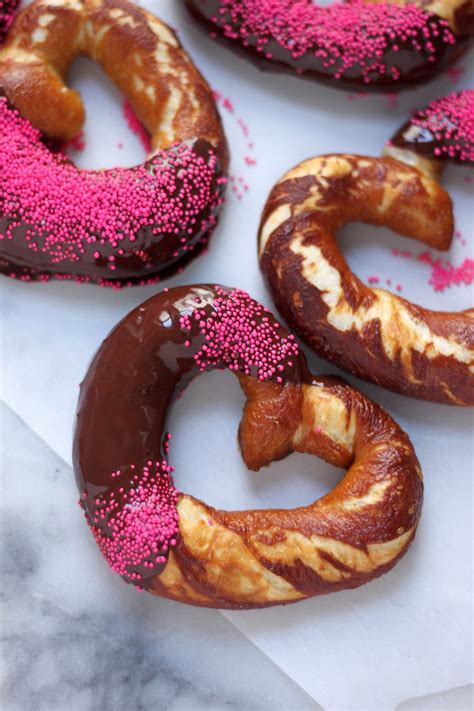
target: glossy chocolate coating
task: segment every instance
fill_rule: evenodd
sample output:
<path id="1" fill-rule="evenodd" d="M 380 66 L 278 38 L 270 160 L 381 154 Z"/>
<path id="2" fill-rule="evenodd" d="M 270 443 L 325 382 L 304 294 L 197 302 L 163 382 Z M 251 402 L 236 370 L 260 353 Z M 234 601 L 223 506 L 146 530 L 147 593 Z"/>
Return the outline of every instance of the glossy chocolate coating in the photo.
<path id="1" fill-rule="evenodd" d="M 233 39 L 224 34 L 221 23 L 212 21 L 214 17 L 220 17 L 219 10 L 222 5 L 221 0 L 185 0 L 187 8 L 209 35 L 211 32 L 213 39 L 231 48 L 238 53 L 257 64 L 261 70 L 296 73 L 303 78 L 311 79 L 328 86 L 345 90 L 352 88 L 366 91 L 400 91 L 429 81 L 462 56 L 469 45 L 467 36 L 459 37 L 455 45 L 447 45 L 443 39 L 443 21 L 435 16 L 432 21 L 438 24 L 438 36 L 432 40 L 436 53 L 430 56 L 423 46 L 423 36 L 418 37 L 421 47 L 416 53 L 409 42 L 397 38 L 399 51 L 390 50 L 382 57 L 386 67 L 396 66 L 400 72 L 400 77 L 395 80 L 388 71 L 384 76 L 374 72 L 370 77 L 370 82 L 364 81 L 361 68 L 354 67 L 336 79 L 334 75 L 339 67 L 338 63 L 324 68 L 324 60 L 314 55 L 316 47 L 313 47 L 300 57 L 294 58 L 291 52 L 274 40 L 268 42 L 265 46 L 267 52 L 272 55 L 270 60 L 261 52 L 257 50 L 255 37 L 247 36 L 247 47 L 242 44 L 241 38 Z"/>
<path id="2" fill-rule="evenodd" d="M 81 386 L 74 440 L 74 466 L 79 491 L 86 494 L 82 501 L 88 520 L 93 520 L 97 510 L 96 497 L 124 486 L 123 476 L 117 483 L 111 473 L 120 470 L 128 477 L 132 475 L 131 464 L 139 471 L 149 461 L 162 461 L 166 456 L 166 419 L 174 398 L 180 395 L 192 379 L 200 372 L 194 357 L 205 342 L 198 320 L 192 319 L 191 331 L 183 329 L 179 319 L 184 316 L 191 316 L 196 308 L 203 309 L 209 314 L 213 311 L 216 298 L 222 298 L 222 289 L 207 285 L 177 287 L 154 296 L 129 314 L 117 325 L 99 349 Z M 300 355 L 294 362 L 293 368 L 286 367 L 280 374 L 287 382 L 300 382 L 305 379 L 306 367 L 304 356 Z M 152 572 L 141 569 L 142 580 L 141 585 L 145 587 L 159 571 L 155 566 Z M 288 335 L 283 328 L 278 332 L 282 336 Z"/>
<path id="3" fill-rule="evenodd" d="M 472 145 L 468 146 L 464 140 L 455 132 L 447 132 L 441 129 L 437 137 L 433 131 L 426 125 L 417 125 L 414 120 L 423 118 L 421 114 L 416 114 L 401 127 L 390 140 L 389 145 L 411 151 L 425 158 L 450 162 L 464 165 L 468 164 L 473 165 L 472 161 L 460 157 L 460 149 L 467 154 L 472 152 Z M 446 127 L 450 127 L 450 121 L 446 119 Z"/>
<path id="4" fill-rule="evenodd" d="M 75 278 L 79 281 L 91 281 L 106 285 L 120 285 L 125 286 L 155 281 L 156 279 L 170 276 L 199 255 L 214 230 L 209 228 L 209 221 L 215 221 L 220 211 L 225 190 L 225 181 L 220 180 L 225 176 L 225 167 L 218 157 L 212 181 L 212 190 L 216 197 L 214 201 L 206 206 L 196 217 L 196 225 L 205 224 L 205 229 L 195 229 L 191 236 L 185 228 L 179 232 L 153 234 L 154 225 L 143 227 L 137 232 L 135 242 L 125 240 L 120 244 L 124 254 L 120 254 L 107 243 L 100 244 L 100 236 L 95 234 L 97 241 L 89 244 L 84 243 L 84 252 L 78 262 L 66 260 L 54 264 L 50 252 L 41 250 L 45 236 L 35 225 L 35 238 L 39 248 L 34 252 L 25 238 L 27 230 L 32 230 L 32 225 L 25 224 L 19 214 L 4 216 L 0 205 L 0 234 L 5 234 L 10 223 L 17 220 L 22 223 L 13 228 L 13 239 L 0 241 L 0 273 L 29 281 L 47 278 Z M 207 164 L 215 149 L 206 141 L 201 139 L 194 142 L 187 142 L 197 156 L 202 157 Z M 150 174 L 156 169 L 151 158 L 143 165 Z M 46 138 L 45 145 L 57 153 L 58 147 L 56 142 L 51 143 Z M 111 254 L 115 256 L 115 269 L 111 272 L 109 258 Z M 180 151 L 178 146 L 166 150 L 174 156 Z M 178 175 L 176 182 L 178 192 L 182 183 Z M 93 256 L 100 245 L 100 257 Z M 130 168 L 131 172 L 138 169 Z"/>

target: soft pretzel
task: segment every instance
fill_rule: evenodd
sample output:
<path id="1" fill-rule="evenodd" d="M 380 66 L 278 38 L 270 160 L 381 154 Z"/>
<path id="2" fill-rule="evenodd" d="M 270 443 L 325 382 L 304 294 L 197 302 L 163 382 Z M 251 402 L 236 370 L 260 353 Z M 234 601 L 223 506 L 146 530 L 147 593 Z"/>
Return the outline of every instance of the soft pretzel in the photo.
<path id="1" fill-rule="evenodd" d="M 474 33 L 474 0 L 400 0 L 388 3 L 380 0 L 353 0 L 320 7 L 311 0 L 186 0 L 187 7 L 214 38 L 224 42 L 259 63 L 262 68 L 291 71 L 341 89 L 353 86 L 367 90 L 399 90 L 430 80 L 463 53 L 468 43 L 467 37 Z"/>
<path id="2" fill-rule="evenodd" d="M 423 109 L 414 113 L 408 122 L 401 127 L 387 144 L 384 153 L 431 174 L 436 177 L 440 175 L 446 162 L 474 165 L 474 90 L 463 90 L 435 100 Z"/>
<path id="3" fill-rule="evenodd" d="M 275 320 L 270 312 L 243 292 L 215 286 L 199 285 L 175 288 L 158 294 L 130 313 L 111 333 L 96 355 L 81 387 L 74 446 L 74 464 L 83 508 L 98 545 L 112 568 L 127 581 L 156 594 L 194 605 L 223 608 L 248 608 L 294 602 L 316 595 L 361 585 L 389 570 L 406 551 L 414 537 L 421 510 L 422 496 L 421 470 L 409 439 L 383 410 L 339 378 L 317 378 L 310 373 L 294 339 Z M 194 376 L 212 368 L 228 369 L 237 376 L 247 398 L 239 431 L 241 453 L 249 469 L 256 470 L 295 451 L 311 453 L 349 471 L 332 491 L 311 505 L 291 510 L 220 511 L 174 488 L 168 461 L 169 435 L 164 434 L 169 406 Z"/>
<path id="4" fill-rule="evenodd" d="M 18 14 L 0 51 L 0 92 L 7 96 L 0 101 L 0 269 L 4 274 L 25 279 L 72 278 L 113 286 L 152 281 L 181 267 L 202 248 L 215 226 L 222 200 L 227 162 L 226 142 L 211 90 L 169 27 L 136 5 L 122 0 L 38 0 Z M 130 169 L 117 168 L 99 171 L 79 170 L 60 153 L 54 152 L 41 135 L 64 142 L 78 135 L 84 120 L 84 108 L 79 94 L 64 84 L 68 69 L 78 55 L 86 55 L 98 62 L 128 99 L 151 136 L 152 152 L 144 164 Z"/>
<path id="5" fill-rule="evenodd" d="M 352 155 L 327 155 L 308 160 L 287 173 L 272 190 L 263 212 L 259 233 L 260 263 L 277 308 L 289 324 L 317 353 L 357 376 L 406 395 L 454 405 L 474 405 L 474 309 L 453 313 L 428 311 L 382 289 L 366 287 L 351 271 L 337 245 L 336 234 L 345 224 L 356 221 L 385 226 L 398 233 L 415 239 L 437 249 L 448 249 L 453 231 L 452 203 L 448 195 L 435 180 L 417 169 L 390 158 L 374 158 Z"/>

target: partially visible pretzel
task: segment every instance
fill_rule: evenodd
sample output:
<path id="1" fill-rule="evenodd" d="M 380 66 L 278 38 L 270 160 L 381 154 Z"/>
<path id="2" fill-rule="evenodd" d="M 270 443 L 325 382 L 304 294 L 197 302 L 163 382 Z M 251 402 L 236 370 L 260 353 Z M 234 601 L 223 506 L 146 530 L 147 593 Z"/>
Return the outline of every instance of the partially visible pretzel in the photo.
<path id="1" fill-rule="evenodd" d="M 385 227 L 438 249 L 448 249 L 453 235 L 452 203 L 448 195 L 433 178 L 418 170 L 391 158 L 374 158 L 352 155 L 327 155 L 308 160 L 287 173 L 272 190 L 263 212 L 259 234 L 260 264 L 278 310 L 299 335 L 320 355 L 360 377 L 406 395 L 454 405 L 474 405 L 474 310 L 452 313 L 428 311 L 382 289 L 366 287 L 351 271 L 337 245 L 336 234 L 345 224 L 358 221 Z"/>
<path id="2" fill-rule="evenodd" d="M 361 585 L 389 570 L 403 556 L 413 539 L 422 507 L 422 473 L 409 439 L 382 409 L 340 379 L 313 377 L 293 337 L 278 324 L 270 312 L 241 291 L 202 285 L 163 291 L 130 313 L 112 332 L 100 348 L 81 387 L 74 447 L 74 464 L 84 510 L 99 547 L 113 569 L 126 580 L 153 593 L 189 604 L 234 609 L 257 607 L 293 602 L 317 595 Z M 309 506 L 288 510 L 221 511 L 174 489 L 168 462 L 169 436 L 165 434 L 166 418 L 172 401 L 198 373 L 215 368 L 228 369 L 237 376 L 247 398 L 239 433 L 242 455 L 249 469 L 256 470 L 295 451 L 311 453 L 348 470 L 341 482 L 328 494 Z"/>
<path id="3" fill-rule="evenodd" d="M 19 3 L 19 0 L 0 0 L 0 45 L 2 41 L 5 34 L 8 30 L 14 18 L 17 7 Z"/>
<path id="4" fill-rule="evenodd" d="M 182 266 L 203 247 L 215 226 L 222 201 L 228 157 L 226 142 L 211 90 L 181 46 L 174 32 L 154 16 L 127 0 L 37 0 L 17 15 L 0 50 L 0 238 L 0 269 L 4 274 L 24 279 L 73 278 L 113 286 L 151 281 Z M 82 54 L 96 60 L 129 100 L 151 137 L 152 152 L 145 163 L 134 168 L 97 171 L 80 170 L 46 146 L 42 136 L 65 142 L 77 136 L 85 117 L 81 96 L 65 84 L 70 64 Z"/>
<path id="5" fill-rule="evenodd" d="M 411 117 L 395 134 L 385 147 L 384 153 L 439 178 L 446 162 L 451 162 L 468 165 L 474 165 L 474 90 L 463 90 L 432 101 L 423 109 L 414 113 Z"/>
<path id="6" fill-rule="evenodd" d="M 184 0 L 190 11 L 207 30 L 212 38 L 222 42 L 258 63 L 260 67 L 280 71 L 290 71 L 340 89 L 351 87 L 377 91 L 396 91 L 430 80 L 461 55 L 468 45 L 468 36 L 474 34 L 474 0 L 404 0 L 354 0 L 322 6 L 312 0 Z"/>

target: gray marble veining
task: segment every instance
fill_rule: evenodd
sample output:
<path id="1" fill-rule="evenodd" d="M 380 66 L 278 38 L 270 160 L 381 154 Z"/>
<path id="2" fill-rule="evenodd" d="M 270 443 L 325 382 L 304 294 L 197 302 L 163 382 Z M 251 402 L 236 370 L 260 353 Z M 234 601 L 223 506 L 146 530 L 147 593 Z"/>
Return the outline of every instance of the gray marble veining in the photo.
<path id="1" fill-rule="evenodd" d="M 2 468 L 0 536 L 1 617 L 2 675 L 2 711 L 121 711 L 161 709 L 172 711 L 238 709 L 319 709 L 318 705 L 217 611 L 194 609 L 136 592 L 110 573 L 100 556 L 81 516 L 72 471 L 10 409 L 2 403 Z"/>

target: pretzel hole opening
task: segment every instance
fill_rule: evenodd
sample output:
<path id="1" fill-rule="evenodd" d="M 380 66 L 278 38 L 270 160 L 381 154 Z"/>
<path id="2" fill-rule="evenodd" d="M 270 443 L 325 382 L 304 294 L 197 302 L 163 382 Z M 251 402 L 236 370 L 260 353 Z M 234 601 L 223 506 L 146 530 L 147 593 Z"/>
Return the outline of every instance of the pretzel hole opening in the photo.
<path id="1" fill-rule="evenodd" d="M 72 65 L 68 78 L 68 86 L 79 93 L 86 109 L 86 121 L 82 130 L 85 140 L 85 150 L 77 151 L 72 147 L 67 150 L 68 154 L 80 168 L 95 169 L 117 167 L 131 167 L 143 162 L 147 154 L 145 146 L 146 137 L 150 142 L 150 134 L 136 116 L 129 113 L 126 107 L 130 106 L 127 99 L 114 84 L 98 64 L 87 57 L 81 57 Z M 128 124 L 133 119 L 133 126 Z"/>
<path id="2" fill-rule="evenodd" d="M 459 306 L 459 294 L 454 288 L 436 292 L 433 280 L 433 263 L 437 260 L 441 260 L 441 264 L 447 264 L 448 260 L 454 264 L 460 264 L 468 255 L 460 240 L 454 240 L 449 254 L 427 246 L 414 240 L 397 234 L 388 228 L 358 222 L 345 225 L 337 235 L 339 246 L 351 270 L 363 283 L 372 288 L 386 290 L 415 303 L 421 303 L 432 310 L 457 310 Z"/>
<path id="3" fill-rule="evenodd" d="M 170 461 L 175 468 L 175 484 L 178 488 L 206 501 L 209 505 L 226 510 L 241 510 L 255 508 L 275 508 L 290 509 L 299 506 L 305 506 L 334 488 L 345 472 L 326 463 L 314 455 L 295 453 L 279 461 L 275 461 L 257 472 L 250 471 L 243 461 L 238 442 L 238 429 L 246 399 L 237 380 L 228 373 L 213 371 L 193 380 L 182 397 L 175 404 L 169 418 L 167 427 L 172 434 Z"/>

